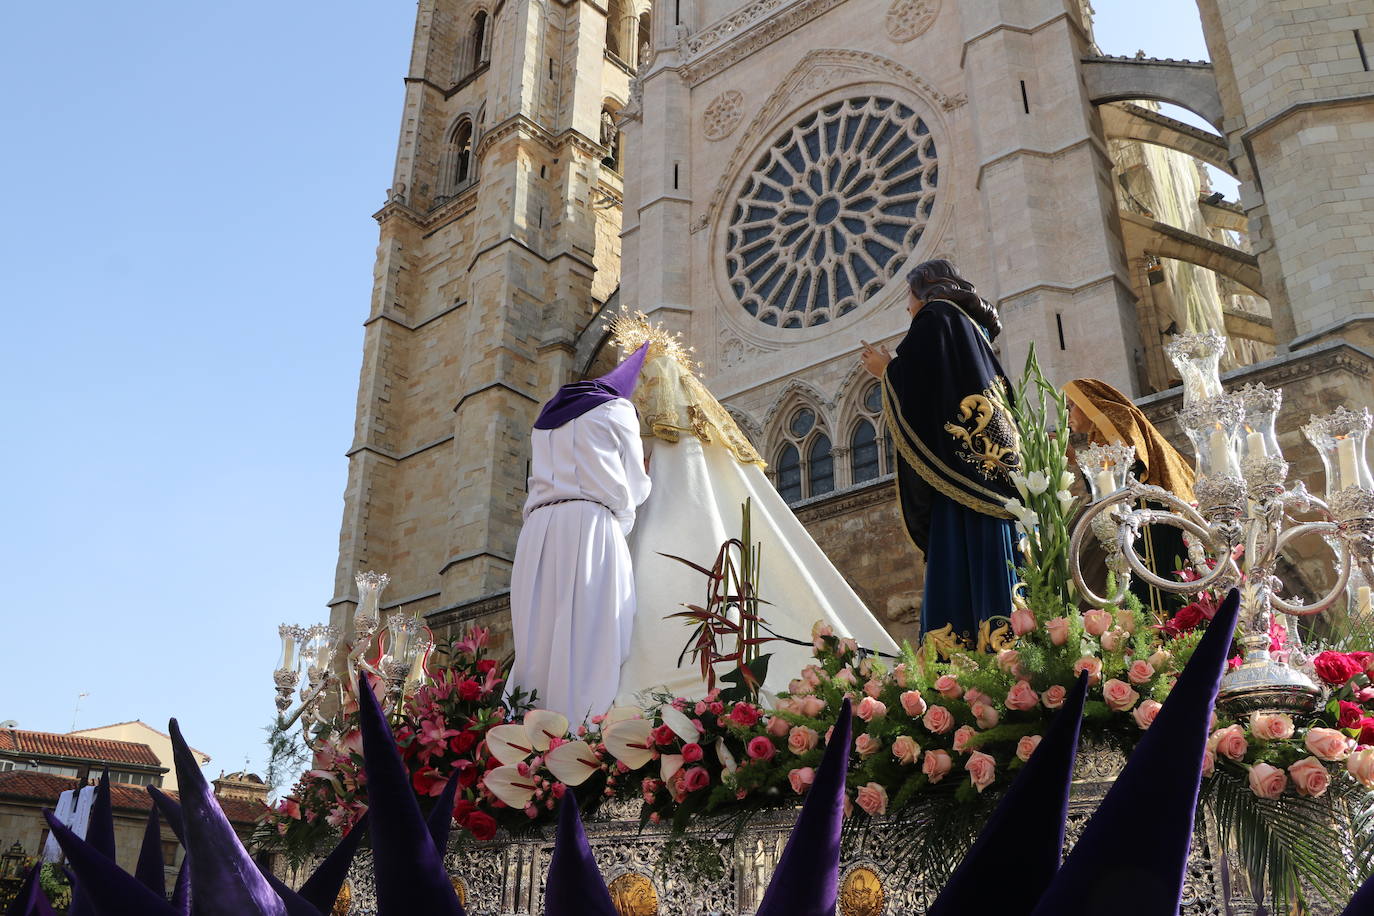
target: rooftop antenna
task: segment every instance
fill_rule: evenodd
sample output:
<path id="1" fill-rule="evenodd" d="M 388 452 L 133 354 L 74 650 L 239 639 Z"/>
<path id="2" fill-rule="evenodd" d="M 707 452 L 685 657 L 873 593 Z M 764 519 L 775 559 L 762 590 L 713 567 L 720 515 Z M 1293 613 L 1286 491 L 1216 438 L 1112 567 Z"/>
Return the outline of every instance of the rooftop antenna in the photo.
<path id="1" fill-rule="evenodd" d="M 76 731 L 77 717 L 79 710 L 81 698 L 82 699 L 89 696 L 89 692 L 82 691 L 78 694 L 74 708 L 72 724 L 70 731 Z"/>

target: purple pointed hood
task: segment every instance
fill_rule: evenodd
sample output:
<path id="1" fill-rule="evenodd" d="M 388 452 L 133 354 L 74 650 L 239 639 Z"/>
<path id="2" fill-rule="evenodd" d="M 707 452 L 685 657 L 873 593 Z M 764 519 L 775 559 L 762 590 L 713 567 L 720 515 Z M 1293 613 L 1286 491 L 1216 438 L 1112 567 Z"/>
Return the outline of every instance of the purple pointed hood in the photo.
<path id="1" fill-rule="evenodd" d="M 1145 733 L 1032 914 L 1036 916 L 1092 916 L 1108 912 L 1116 916 L 1154 916 L 1178 912 L 1185 878 L 1211 715 L 1235 629 L 1240 600 L 1239 592 L 1233 588 L 1209 625 L 1150 728 Z M 1130 856 L 1121 856 L 1121 838 L 1130 837 Z"/>
<path id="2" fill-rule="evenodd" d="M 617 367 L 598 379 L 576 382 L 565 385 L 544 405 L 534 424 L 535 429 L 548 430 L 555 429 L 596 407 L 618 398 L 630 398 L 636 387 L 640 370 L 646 357 L 649 345 L 647 341 Z"/>
<path id="3" fill-rule="evenodd" d="M 365 812 L 354 826 L 325 858 L 300 888 L 298 895 L 324 913 L 331 912 L 335 901 L 346 878 L 357 849 L 368 828 L 370 814 Z"/>
<path id="4" fill-rule="evenodd" d="M 1084 672 L 1071 689 L 1049 729 L 981 831 L 974 844 L 942 890 L 926 916 L 956 916 L 977 912 L 997 913 L 1001 916 L 1028 916 L 1060 866 L 1069 798 L 1089 676 Z M 995 882 L 987 879 L 995 873 Z"/>
<path id="5" fill-rule="evenodd" d="M 544 890 L 545 916 L 617 916 L 617 911 L 588 844 L 574 793 L 568 788 L 561 799 L 557 836 L 549 866 Z"/>
<path id="6" fill-rule="evenodd" d="M 19 892 L 5 912 L 5 916 L 56 916 L 41 888 L 39 877 L 42 865 L 34 866 L 29 872 Z"/>
<path id="7" fill-rule="evenodd" d="M 1370 877 L 1361 885 L 1347 906 L 1342 912 L 1341 916 L 1374 916 L 1374 877 Z"/>
<path id="8" fill-rule="evenodd" d="M 141 849 L 135 871 L 135 877 L 145 886 L 154 892 L 165 897 L 166 888 L 165 883 L 164 862 L 161 839 L 161 823 L 156 805 L 150 808 Z"/>
<path id="9" fill-rule="evenodd" d="M 115 859 L 115 843 L 113 813 L 108 769 L 105 769 L 96 787 L 84 840 L 95 850 L 111 860 Z M 69 910 L 70 916 L 93 916 L 95 910 L 92 906 L 85 888 L 78 884 L 74 886 Z"/>
<path id="10" fill-rule="evenodd" d="M 392 731 L 364 673 L 359 675 L 357 688 L 371 821 L 370 831 L 379 916 L 410 916 L 423 913 L 427 916 L 463 916 L 464 911 L 453 888 L 416 799 L 406 767 L 400 757 Z"/>
<path id="11" fill-rule="evenodd" d="M 190 916 L 192 890 L 189 860 L 183 859 L 183 863 L 178 872 L 171 899 L 171 906 L 174 916 Z"/>
<path id="12" fill-rule="evenodd" d="M 453 811 L 461 770 L 455 769 L 441 794 L 435 802 L 427 818 L 427 824 L 436 849 L 442 858 L 446 853 L 453 819 Z"/>
<path id="13" fill-rule="evenodd" d="M 44 815 L 54 836 L 61 847 L 76 878 L 76 886 L 81 888 L 88 905 L 97 916 L 171 916 L 172 911 L 164 899 L 150 890 L 87 842 L 81 839 L 49 811 L 45 810 Z"/>
<path id="14" fill-rule="evenodd" d="M 845 698 L 813 783 L 808 791 L 800 813 L 755 916 L 830 916 L 835 913 L 838 891 L 841 838 L 852 727 L 850 699 Z"/>

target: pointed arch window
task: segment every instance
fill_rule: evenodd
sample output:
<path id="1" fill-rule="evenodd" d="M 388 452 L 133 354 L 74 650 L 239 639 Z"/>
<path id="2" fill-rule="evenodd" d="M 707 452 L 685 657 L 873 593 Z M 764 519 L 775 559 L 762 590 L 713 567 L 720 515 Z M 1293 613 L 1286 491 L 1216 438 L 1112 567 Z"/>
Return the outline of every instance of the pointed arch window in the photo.
<path id="1" fill-rule="evenodd" d="M 478 11 L 473 19 L 470 35 L 470 53 L 474 71 L 488 61 L 487 31 L 488 21 L 488 15 L 486 11 Z"/>
<path id="2" fill-rule="evenodd" d="M 622 33 L 626 14 L 623 0 L 610 0 L 607 4 L 605 42 L 606 50 L 622 60 L 626 58 Z"/>
<path id="3" fill-rule="evenodd" d="M 828 433 L 822 426 L 814 409 L 806 405 L 795 408 L 781 431 L 783 440 L 777 448 L 776 477 L 778 490 L 788 503 L 829 493 L 835 490 L 835 471 L 832 441 Z"/>
<path id="4" fill-rule="evenodd" d="M 850 466 L 852 483 L 858 485 L 895 472 L 893 445 L 884 420 L 880 382 L 873 382 L 869 386 L 858 406 L 858 417 L 850 435 Z"/>
<path id="5" fill-rule="evenodd" d="M 652 47 L 651 30 L 652 20 L 650 11 L 646 11 L 639 16 L 635 32 L 635 65 L 637 69 L 643 69 L 648 63 Z"/>
<path id="6" fill-rule="evenodd" d="M 473 122 L 465 117 L 454 130 L 451 142 L 453 187 L 456 191 L 467 185 L 473 177 Z"/>

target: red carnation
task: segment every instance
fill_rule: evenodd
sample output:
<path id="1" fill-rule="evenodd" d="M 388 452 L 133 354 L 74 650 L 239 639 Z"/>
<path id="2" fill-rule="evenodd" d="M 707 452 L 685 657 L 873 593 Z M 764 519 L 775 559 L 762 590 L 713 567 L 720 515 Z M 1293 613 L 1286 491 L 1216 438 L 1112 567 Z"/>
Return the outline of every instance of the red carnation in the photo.
<path id="1" fill-rule="evenodd" d="M 682 755 L 685 763 L 694 763 L 699 761 L 703 758 L 704 754 L 703 750 L 699 744 L 695 743 L 688 743 L 682 749 Z"/>
<path id="2" fill-rule="evenodd" d="M 653 742 L 658 745 L 664 746 L 671 745 L 674 741 L 676 737 L 671 727 L 665 724 L 657 727 L 652 730 L 651 735 Z"/>
<path id="3" fill-rule="evenodd" d="M 462 731 L 450 741 L 450 746 L 455 753 L 460 754 L 466 754 L 477 741 L 477 734 L 471 731 Z"/>
<path id="4" fill-rule="evenodd" d="M 758 722 L 760 715 L 756 709 L 747 703 L 737 703 L 733 707 L 729 717 L 734 723 L 742 727 L 752 727 Z"/>
<path id="5" fill-rule="evenodd" d="M 482 811 L 474 811 L 468 817 L 466 823 L 462 825 L 479 841 L 489 841 L 496 835 L 497 824 L 494 818 Z"/>
<path id="6" fill-rule="evenodd" d="M 1344 685 L 1352 678 L 1364 670 L 1360 661 L 1354 659 L 1343 653 L 1331 651 L 1326 651 L 1319 654 L 1313 661 L 1314 668 L 1320 679 L 1329 685 L 1336 686 Z"/>
<path id="7" fill-rule="evenodd" d="M 1347 701 L 1339 701 L 1339 713 L 1338 726 L 1343 729 L 1359 727 L 1361 720 L 1364 716 L 1362 708 L 1358 705 Z"/>
<path id="8" fill-rule="evenodd" d="M 477 811 L 477 805 L 469 799 L 459 797 L 455 800 L 452 815 L 453 819 L 461 825 L 465 825 L 467 819 L 473 812 Z"/>
<path id="9" fill-rule="evenodd" d="M 497 667 L 497 662 L 492 659 L 481 659 L 476 664 L 476 669 L 480 674 L 485 675 Z"/>
<path id="10" fill-rule="evenodd" d="M 471 679 L 464 679 L 458 683 L 457 688 L 460 698 L 465 701 L 474 701 L 480 698 L 482 691 L 481 685 L 477 680 Z"/>

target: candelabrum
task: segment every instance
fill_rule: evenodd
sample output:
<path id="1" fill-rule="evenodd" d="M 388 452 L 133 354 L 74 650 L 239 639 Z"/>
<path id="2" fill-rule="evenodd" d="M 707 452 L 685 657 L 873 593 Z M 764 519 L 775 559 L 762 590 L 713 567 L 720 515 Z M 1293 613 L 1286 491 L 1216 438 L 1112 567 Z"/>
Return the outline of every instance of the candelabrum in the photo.
<path id="1" fill-rule="evenodd" d="M 1310 712 L 1322 694 L 1311 675 L 1311 665 L 1292 629 L 1283 646 L 1271 652 L 1271 625 L 1275 612 L 1301 618 L 1323 613 L 1349 592 L 1351 613 L 1369 613 L 1369 583 L 1374 581 L 1374 484 L 1363 452 L 1371 426 L 1371 412 L 1343 407 L 1324 417 L 1312 416 L 1302 432 L 1319 453 L 1326 472 L 1325 499 L 1310 493 L 1302 481 L 1290 481 L 1275 429 L 1282 391 L 1252 384 L 1236 392 L 1224 391 L 1216 368 L 1225 340 L 1214 333 L 1178 337 L 1168 349 L 1184 380 L 1184 404 L 1177 417 L 1194 450 L 1197 470 L 1196 506 L 1159 487 L 1143 484 L 1131 474 L 1135 450 L 1126 446 L 1095 446 L 1079 454 L 1079 465 L 1089 481 L 1093 501 L 1076 526 L 1070 542 L 1071 573 L 1086 602 L 1101 607 L 1121 601 L 1133 576 L 1164 592 L 1183 594 L 1241 586 L 1242 602 L 1239 637 L 1244 660 L 1223 678 L 1218 702 L 1234 714 L 1262 711 Z M 1287 596 L 1275 569 L 1286 547 L 1300 538 L 1318 535 L 1335 554 L 1336 584 L 1312 604 Z M 1194 566 L 1209 570 L 1199 579 L 1183 582 L 1163 578 L 1146 566 L 1135 550 L 1135 541 L 1148 526 L 1162 524 L 1182 529 Z M 1096 595 L 1084 581 L 1078 556 L 1089 534 L 1102 541 L 1115 581 L 1108 595 Z"/>
<path id="2" fill-rule="evenodd" d="M 322 623 L 308 628 L 284 624 L 278 627 L 283 649 L 274 676 L 277 692 L 278 727 L 286 732 L 299 720 L 308 744 L 313 742 L 315 728 L 328 723 L 323 713 L 323 699 L 351 691 L 358 673 L 364 671 L 383 679 L 387 685 L 386 700 L 394 707 L 407 695 L 428 681 L 427 663 L 434 647 L 432 632 L 415 617 L 398 609 L 389 616 L 385 626 L 379 629 L 381 598 L 390 576 L 370 571 L 357 574 L 358 600 L 353 618 L 352 639 L 345 642 L 339 629 Z M 288 714 L 303 669 L 308 681 L 299 691 L 299 706 Z M 341 679 L 337 663 L 341 660 L 346 682 Z"/>

